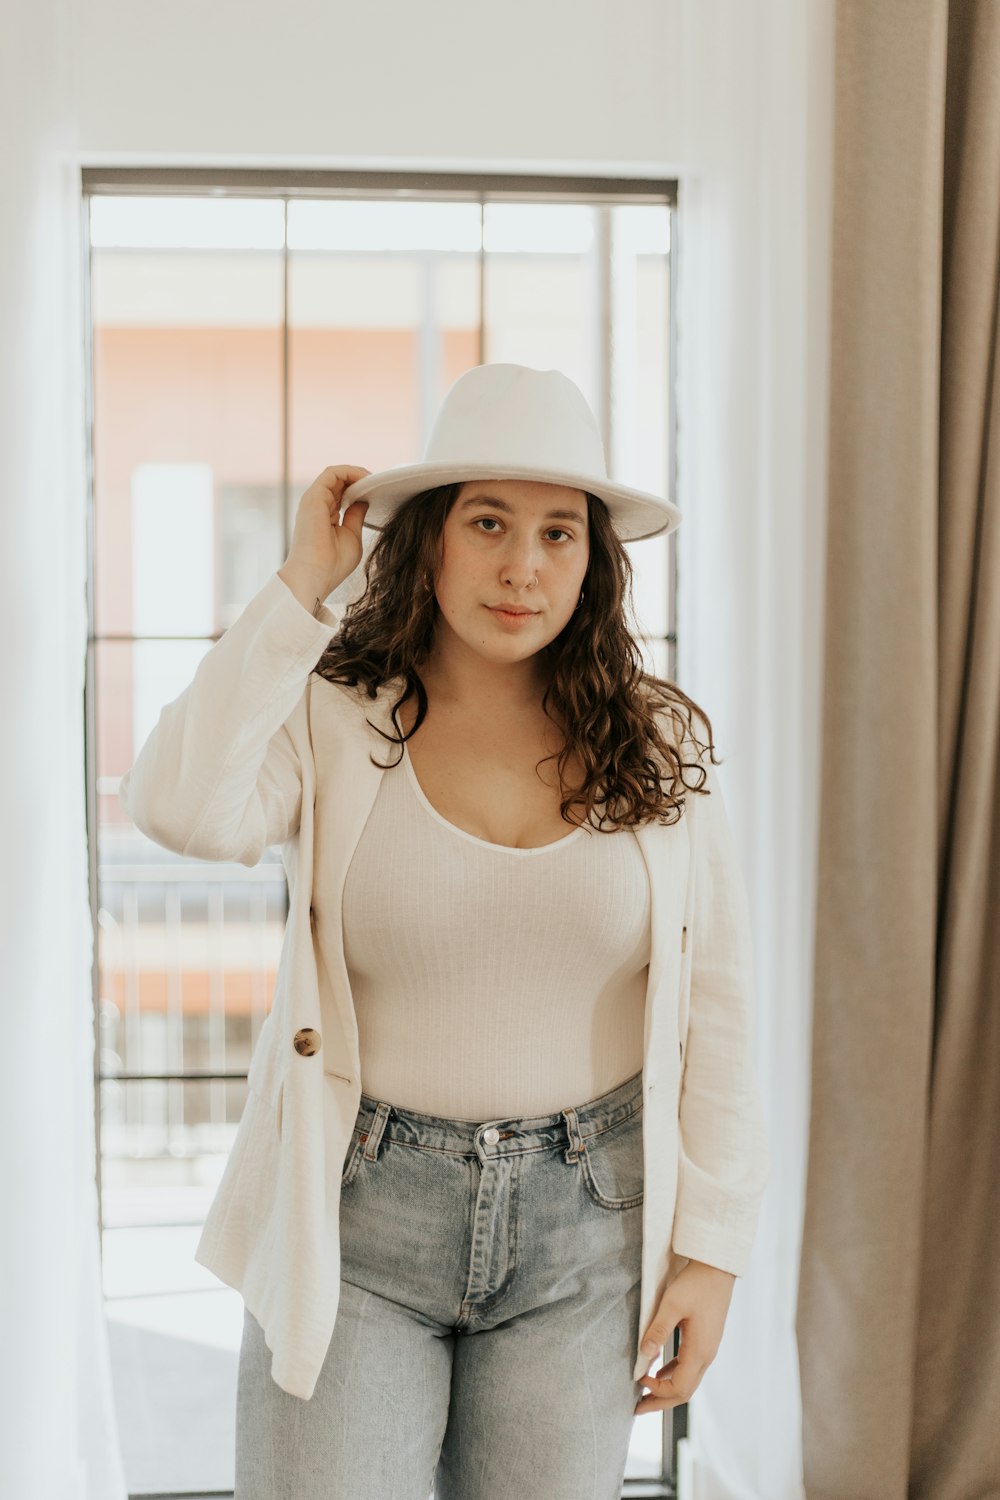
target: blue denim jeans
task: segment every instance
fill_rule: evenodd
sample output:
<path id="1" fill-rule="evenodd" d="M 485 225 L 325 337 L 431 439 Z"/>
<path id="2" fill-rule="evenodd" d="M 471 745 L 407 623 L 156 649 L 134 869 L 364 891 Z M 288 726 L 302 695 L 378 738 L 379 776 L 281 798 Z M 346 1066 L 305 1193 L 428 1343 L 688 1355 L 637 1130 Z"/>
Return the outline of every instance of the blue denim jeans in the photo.
<path id="1" fill-rule="evenodd" d="M 503 1500 L 619 1500 L 640 1385 L 633 1379 L 641 1279 L 643 1169 L 641 1072 L 601 1097 L 545 1116 L 471 1121 L 405 1110 L 363 1094 L 341 1177 L 342 1284 L 334 1333 L 312 1397 L 307 1402 L 282 1390 L 270 1377 L 270 1356 L 259 1324 L 246 1308 L 238 1368 L 235 1500 L 429 1500 Z"/>

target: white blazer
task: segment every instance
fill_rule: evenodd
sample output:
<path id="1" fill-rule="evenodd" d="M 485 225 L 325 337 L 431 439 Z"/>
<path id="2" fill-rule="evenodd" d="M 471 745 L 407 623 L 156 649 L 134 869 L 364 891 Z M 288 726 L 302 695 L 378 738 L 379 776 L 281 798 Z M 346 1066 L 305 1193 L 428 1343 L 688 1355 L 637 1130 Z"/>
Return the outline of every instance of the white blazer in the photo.
<path id="1" fill-rule="evenodd" d="M 360 1102 L 361 1072 L 356 1021 L 341 929 L 328 935 L 335 961 L 317 965 L 312 898 L 314 821 L 317 797 L 323 798 L 327 826 L 339 828 L 332 888 L 318 893 L 318 905 L 339 924 L 344 880 L 384 772 L 369 759 L 393 762 L 398 753 L 366 723 L 366 717 L 393 733 L 389 714 L 402 680 L 384 684 L 375 699 L 311 673 L 343 617 L 343 607 L 312 617 L 276 572 L 200 662 L 190 685 L 165 708 L 119 788 L 120 804 L 149 839 L 182 855 L 254 866 L 268 846 L 280 845 L 291 900 L 272 1002 L 250 1062 L 246 1105 L 194 1257 L 235 1290 L 263 1328 L 277 1385 L 303 1399 L 311 1398 L 335 1325 L 340 1285 L 339 1180 Z M 644 1025 L 643 1096 L 644 1187 L 640 1338 L 666 1287 L 689 1257 L 743 1275 L 770 1166 L 753 1058 L 754 995 L 748 902 L 715 770 L 705 760 L 711 796 L 688 791 L 683 818 L 671 826 L 648 822 L 636 830 L 651 886 L 651 953 Z"/>

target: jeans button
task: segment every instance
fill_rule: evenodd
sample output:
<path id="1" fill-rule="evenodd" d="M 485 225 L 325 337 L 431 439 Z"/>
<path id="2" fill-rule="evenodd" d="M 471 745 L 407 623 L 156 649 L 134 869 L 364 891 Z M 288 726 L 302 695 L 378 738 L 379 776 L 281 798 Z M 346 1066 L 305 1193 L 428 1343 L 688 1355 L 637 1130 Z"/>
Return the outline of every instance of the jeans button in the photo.
<path id="1" fill-rule="evenodd" d="M 495 1127 L 490 1127 L 484 1132 L 483 1137 L 484 1141 L 489 1144 L 495 1144 L 499 1139 L 499 1132 Z"/>

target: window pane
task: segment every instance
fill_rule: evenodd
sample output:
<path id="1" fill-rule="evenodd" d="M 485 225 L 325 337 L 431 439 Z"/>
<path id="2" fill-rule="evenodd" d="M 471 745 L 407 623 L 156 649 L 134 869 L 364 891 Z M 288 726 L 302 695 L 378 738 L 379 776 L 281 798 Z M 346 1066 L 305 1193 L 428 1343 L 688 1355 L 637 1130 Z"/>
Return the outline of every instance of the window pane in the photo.
<path id="1" fill-rule="evenodd" d="M 118 799 L 118 784 L 165 705 L 187 685 L 209 643 L 144 641 L 135 643 L 99 642 L 96 647 L 98 859 L 98 951 L 101 1073 L 107 1077 L 134 1072 L 246 1072 L 262 1025 L 271 1005 L 287 910 L 287 888 L 278 850 L 270 850 L 256 867 L 186 859 L 153 842 L 132 825 Z M 222 1079 L 194 1084 L 158 1080 L 141 1089 L 115 1080 L 102 1097 L 102 1160 L 117 1164 L 103 1181 L 105 1222 L 136 1223 L 173 1219 L 170 1197 L 175 1188 L 205 1181 L 198 1161 L 227 1151 L 243 1103 L 239 1083 Z"/>
<path id="2" fill-rule="evenodd" d="M 115 1203 L 121 1193 L 125 1200 L 125 1216 L 131 1225 L 142 1182 L 143 1162 L 131 1164 L 136 1178 L 121 1191 L 115 1183 L 120 1171 L 114 1160 L 105 1164 L 110 1202 L 101 1238 L 104 1289 L 118 1425 L 129 1495 L 232 1493 L 237 1363 L 243 1320 L 242 1298 L 193 1259 L 204 1213 L 225 1158 L 222 1152 L 177 1164 L 189 1173 L 199 1171 L 198 1181 L 174 1184 L 170 1195 L 176 1221 L 141 1227 L 115 1227 Z M 152 1212 L 161 1214 L 166 1206 L 165 1185 L 160 1182 Z M 243 1108 L 236 1091 L 247 1087 L 234 1084 L 233 1116 Z"/>
<path id="3" fill-rule="evenodd" d="M 613 471 L 621 481 L 651 493 L 669 497 L 669 243 L 670 221 L 668 207 L 657 205 L 617 205 L 612 211 L 611 303 L 612 307 L 611 370 Z M 664 637 L 669 631 L 671 538 L 658 536 L 629 544 L 634 570 L 634 600 L 639 629 L 649 635 Z"/>
<path id="4" fill-rule="evenodd" d="M 340 203 L 290 202 L 289 235 L 289 254 L 290 382 L 290 445 L 293 477 L 292 520 L 302 492 L 327 465 L 355 464 L 371 470 L 420 460 L 438 402 L 454 379 L 478 360 L 480 208 L 477 204 L 410 202 Z"/>
<path id="5" fill-rule="evenodd" d="M 242 580 L 267 577 L 285 556 L 274 525 L 273 500 L 266 502 L 272 518 L 253 538 L 244 529 L 236 534 L 241 561 L 231 563 L 223 549 L 233 545 L 232 518 L 219 496 L 236 496 L 246 487 L 269 494 L 281 490 L 283 272 L 283 205 L 279 202 L 99 198 L 91 200 L 94 421 L 96 627 L 99 634 L 186 632 L 191 617 L 209 634 L 231 622 L 235 571 Z"/>
<path id="6" fill-rule="evenodd" d="M 153 196 L 100 196 L 90 199 L 90 241 L 95 250 L 134 248 L 146 250 L 186 249 L 282 250 L 284 206 L 280 200 L 248 198 L 170 195 L 160 198 Z"/>
<path id="7" fill-rule="evenodd" d="M 668 629 L 669 580 L 668 573 L 670 550 L 670 537 L 656 536 L 628 544 L 633 567 L 633 598 L 635 614 L 640 632 L 649 635 L 663 637 Z"/>
<path id="8" fill-rule="evenodd" d="M 598 373 L 598 305 L 595 295 L 596 260 L 595 209 L 589 206 L 554 204 L 531 205 L 487 203 L 484 212 L 485 274 L 485 357 L 488 362 L 511 361 L 545 369 L 559 368 L 578 384 L 600 419 Z"/>
<path id="9" fill-rule="evenodd" d="M 209 1168 L 229 1150 L 245 1097 L 240 1079 L 122 1081 L 117 1074 L 206 1072 L 245 1075 L 272 1000 L 287 908 L 284 872 L 279 860 L 266 859 L 254 868 L 190 861 L 167 853 L 130 827 L 106 828 L 101 833 L 98 952 L 102 1105 L 102 1221 L 119 1225 L 170 1222 L 188 1215 L 195 1200 L 203 1212 L 209 1200 L 199 1189 L 216 1176 Z"/>
<path id="10" fill-rule="evenodd" d="M 624 481 L 666 496 L 669 479 L 669 209 L 657 206 L 618 206 L 612 210 L 612 404 L 613 448 L 616 471 Z"/>

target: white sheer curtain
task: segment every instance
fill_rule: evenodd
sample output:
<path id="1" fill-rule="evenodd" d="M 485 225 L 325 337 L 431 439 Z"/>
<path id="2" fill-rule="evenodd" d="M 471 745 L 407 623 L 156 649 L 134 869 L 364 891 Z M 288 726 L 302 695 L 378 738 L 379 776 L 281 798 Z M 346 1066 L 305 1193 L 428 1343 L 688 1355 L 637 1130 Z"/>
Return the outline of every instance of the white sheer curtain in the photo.
<path id="1" fill-rule="evenodd" d="M 746 869 L 757 951 L 760 1070 L 774 1163 L 751 1267 L 735 1288 L 723 1345 L 689 1406 L 689 1436 L 683 1456 L 681 1500 L 796 1500 L 803 1495 L 795 1302 L 803 1204 L 807 1123 L 820 688 L 819 659 L 823 576 L 832 118 L 833 0 L 684 0 L 681 76 L 685 135 L 680 191 L 678 500 L 686 519 L 679 532 L 681 684 L 709 710 L 725 762 L 719 774 Z"/>
<path id="2" fill-rule="evenodd" d="M 84 428 L 76 78 L 78 12 L 71 0 L 38 0 L 9 18 L 0 55 L 3 145 L 0 161 L 0 533 L 0 795 L 3 809 L 0 980 L 3 1038 L 0 1057 L 0 1495 L 30 1500 L 124 1500 L 126 1491 L 113 1405 L 106 1324 L 100 1283 L 94 1132 L 92 953 L 84 782 L 84 682 L 86 647 L 86 445 Z"/>

